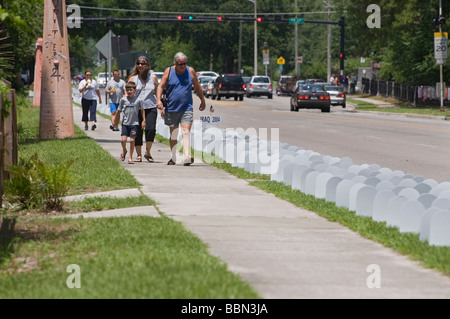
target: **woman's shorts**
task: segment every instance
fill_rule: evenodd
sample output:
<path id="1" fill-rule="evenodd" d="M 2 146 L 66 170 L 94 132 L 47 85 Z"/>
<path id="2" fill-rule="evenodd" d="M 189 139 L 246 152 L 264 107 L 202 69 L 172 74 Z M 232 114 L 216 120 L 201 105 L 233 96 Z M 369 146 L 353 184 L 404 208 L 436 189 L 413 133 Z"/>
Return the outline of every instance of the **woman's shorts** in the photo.
<path id="1" fill-rule="evenodd" d="M 188 123 L 193 123 L 193 111 L 185 111 L 183 112 L 169 112 L 165 113 L 164 118 L 165 124 L 171 127 L 178 127 L 179 124 Z"/>

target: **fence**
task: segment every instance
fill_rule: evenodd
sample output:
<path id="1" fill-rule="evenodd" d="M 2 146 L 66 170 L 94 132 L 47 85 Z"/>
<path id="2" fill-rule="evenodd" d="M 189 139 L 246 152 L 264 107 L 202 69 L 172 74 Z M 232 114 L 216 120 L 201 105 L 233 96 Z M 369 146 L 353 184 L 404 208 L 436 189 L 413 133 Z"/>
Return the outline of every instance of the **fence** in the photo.
<path id="1" fill-rule="evenodd" d="M 363 94 L 370 94 L 376 96 L 389 97 L 409 102 L 415 106 L 427 105 L 428 106 L 440 106 L 440 95 L 438 86 L 414 86 L 396 83 L 393 81 L 387 81 L 373 80 L 366 78 L 361 78 L 361 87 L 360 92 Z M 449 88 L 444 87 L 444 105 L 450 105 L 448 97 L 449 95 Z"/>
<path id="2" fill-rule="evenodd" d="M 4 185 L 4 180 L 10 178 L 9 173 L 5 170 L 9 165 L 17 164 L 18 160 L 18 147 L 17 124 L 17 99 L 15 89 L 11 89 L 7 94 L 5 100 L 1 91 L 0 94 L 0 209 L 2 206 L 2 201 Z M 4 80 L 1 81 L 10 88 L 12 84 Z"/>

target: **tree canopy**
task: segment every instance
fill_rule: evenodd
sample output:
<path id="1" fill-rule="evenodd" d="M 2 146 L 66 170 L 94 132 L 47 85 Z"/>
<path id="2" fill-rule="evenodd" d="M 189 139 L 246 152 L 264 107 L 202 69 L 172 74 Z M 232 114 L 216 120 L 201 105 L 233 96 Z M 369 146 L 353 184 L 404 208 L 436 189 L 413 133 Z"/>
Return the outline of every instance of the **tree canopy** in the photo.
<path id="1" fill-rule="evenodd" d="M 366 10 L 373 0 L 257 0 L 257 13 L 266 20 L 258 24 L 258 70 L 260 74 L 264 72 L 262 49 L 266 42 L 269 50 L 270 62 L 267 73 L 275 80 L 279 74 L 276 61 L 281 55 L 286 61 L 282 74 L 293 74 L 295 69 L 295 41 L 294 25 L 286 23 L 276 24 L 272 20 L 276 14 L 285 19 L 297 16 L 306 20 L 327 20 L 329 9 L 331 21 L 339 21 L 341 16 L 345 17 L 345 73 L 355 72 L 359 66 L 369 66 L 372 59 L 382 65 L 377 77 L 405 83 L 428 85 L 433 84 L 439 80 L 439 68 L 434 59 L 433 33 L 440 29 L 432 21 L 438 16 L 439 0 L 381 0 L 377 2 L 381 12 L 381 28 L 371 28 L 366 24 L 370 13 Z M 153 70 L 161 71 L 171 64 L 176 51 L 183 51 L 188 57 L 189 64 L 197 70 L 212 70 L 218 72 L 239 72 L 239 61 L 245 75 L 253 75 L 253 50 L 254 30 L 253 21 L 239 22 L 231 19 L 241 16 L 254 17 L 254 3 L 249 0 L 181 0 L 176 1 L 156 0 L 66 0 L 66 5 L 74 4 L 80 6 L 82 18 L 99 17 L 130 18 L 125 22 L 115 22 L 112 30 L 117 35 L 128 35 L 130 51 L 148 51 Z M 34 58 L 34 41 L 42 36 L 43 0 L 2 0 L 0 12 L 0 20 L 4 22 L 8 39 L 4 41 L 0 32 L 0 43 L 7 41 L 13 45 L 16 73 Z M 327 73 L 327 24 L 306 23 L 298 25 L 298 51 L 303 60 L 300 69 L 300 77 L 305 78 L 314 77 L 325 78 Z M 83 22 L 80 28 L 69 28 L 69 46 L 73 72 L 81 72 L 87 68 L 100 68 L 95 44 L 109 31 L 104 22 Z M 173 17 L 179 14 L 190 15 L 194 18 L 224 16 L 226 21 L 201 23 L 183 22 L 134 22 L 132 18 Z M 340 27 L 333 24 L 331 31 L 332 72 L 337 73 L 339 68 Z M 444 1 L 444 15 L 448 18 L 448 1 Z M 443 75 L 448 78 L 450 68 L 446 64 Z M 363 65 L 360 61 L 361 57 L 367 58 Z M 1 52 L 5 53 L 7 49 L 0 46 Z M 444 24 L 443 32 L 449 28 Z"/>

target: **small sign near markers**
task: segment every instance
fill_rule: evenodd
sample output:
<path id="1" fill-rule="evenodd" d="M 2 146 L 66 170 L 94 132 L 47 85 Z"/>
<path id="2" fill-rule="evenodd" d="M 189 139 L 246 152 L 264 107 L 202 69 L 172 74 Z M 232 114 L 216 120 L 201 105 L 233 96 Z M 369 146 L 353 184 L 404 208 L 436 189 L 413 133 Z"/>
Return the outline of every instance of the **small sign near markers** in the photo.
<path id="1" fill-rule="evenodd" d="M 214 116 L 208 115 L 206 116 L 200 116 L 200 120 L 202 123 L 215 124 L 222 124 L 222 117 L 220 116 Z"/>

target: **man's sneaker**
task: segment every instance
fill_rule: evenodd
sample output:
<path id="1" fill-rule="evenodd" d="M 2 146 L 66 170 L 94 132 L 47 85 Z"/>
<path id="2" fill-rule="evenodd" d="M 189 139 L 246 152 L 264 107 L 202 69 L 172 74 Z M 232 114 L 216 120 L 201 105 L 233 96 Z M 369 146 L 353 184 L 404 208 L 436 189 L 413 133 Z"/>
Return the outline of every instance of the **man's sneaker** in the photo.
<path id="1" fill-rule="evenodd" d="M 92 125 L 92 130 L 93 132 L 96 128 L 96 124 Z"/>
<path id="2" fill-rule="evenodd" d="M 114 129 L 114 131 L 119 131 L 119 127 L 117 125 Z"/>
<path id="3" fill-rule="evenodd" d="M 88 125 L 85 125 L 85 131 L 89 130 L 88 129 Z"/>
<path id="4" fill-rule="evenodd" d="M 110 129 L 113 131 L 115 131 L 115 129 L 113 125 L 110 125 Z"/>

